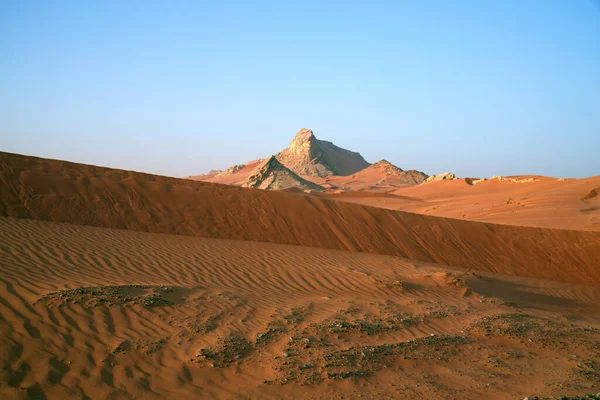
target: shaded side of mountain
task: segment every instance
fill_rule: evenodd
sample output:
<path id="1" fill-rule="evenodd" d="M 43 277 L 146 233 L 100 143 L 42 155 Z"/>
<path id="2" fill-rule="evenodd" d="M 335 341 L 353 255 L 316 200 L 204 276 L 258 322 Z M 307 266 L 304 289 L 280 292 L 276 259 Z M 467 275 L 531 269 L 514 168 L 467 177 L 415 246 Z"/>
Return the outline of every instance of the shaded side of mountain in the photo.
<path id="1" fill-rule="evenodd" d="M 270 190 L 282 190 L 292 188 L 297 188 L 303 190 L 324 190 L 324 188 L 316 184 L 304 179 L 297 175 L 279 162 L 274 156 L 272 156 L 256 168 L 248 179 L 242 185 L 243 187 Z"/>
<path id="2" fill-rule="evenodd" d="M 429 176 L 423 172 L 416 170 L 406 170 L 401 173 L 398 177 L 399 183 L 412 184 L 419 184 L 424 182 Z"/>

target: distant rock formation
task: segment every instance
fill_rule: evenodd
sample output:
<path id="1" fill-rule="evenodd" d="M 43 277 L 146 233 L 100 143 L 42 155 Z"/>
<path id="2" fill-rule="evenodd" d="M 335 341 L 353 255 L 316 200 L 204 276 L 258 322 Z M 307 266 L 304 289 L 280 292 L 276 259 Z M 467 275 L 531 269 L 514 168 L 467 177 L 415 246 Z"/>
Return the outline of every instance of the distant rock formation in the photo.
<path id="1" fill-rule="evenodd" d="M 208 173 L 199 175 L 191 176 L 186 177 L 186 179 L 197 180 L 202 181 L 206 181 L 213 178 L 214 177 L 220 173 L 224 171 L 220 170 L 210 170 Z"/>
<path id="2" fill-rule="evenodd" d="M 299 176 L 279 162 L 275 156 L 272 156 L 263 163 L 256 167 L 249 177 L 241 186 L 245 187 L 272 190 L 281 190 L 293 188 L 297 188 L 303 190 L 324 190 L 323 187 L 306 180 Z"/>
<path id="3" fill-rule="evenodd" d="M 494 176 L 490 179 L 496 179 L 499 181 L 507 181 L 517 183 L 527 183 L 537 181 L 539 181 L 539 179 L 535 179 L 534 177 L 521 178 L 517 178 L 501 176 Z"/>
<path id="4" fill-rule="evenodd" d="M 456 175 L 452 173 L 448 172 L 447 172 L 436 175 L 432 175 L 423 182 L 423 183 L 427 183 L 437 181 L 448 180 L 452 180 L 457 179 Z"/>
<path id="5" fill-rule="evenodd" d="M 363 169 L 370 165 L 359 153 L 350 151 L 339 147 L 330 142 L 317 139 L 311 130 L 307 129 L 301 129 L 293 139 L 288 147 L 275 156 L 285 166 L 297 174 L 312 177 L 325 177 L 333 175 L 343 176 L 350 175 Z"/>
<path id="6" fill-rule="evenodd" d="M 402 174 L 398 176 L 400 183 L 413 184 L 418 184 L 422 183 L 430 177 L 422 171 L 414 170 L 407 170 L 402 172 Z"/>
<path id="7" fill-rule="evenodd" d="M 480 183 L 488 181 L 487 180 L 487 178 L 473 178 L 467 177 L 466 179 L 465 177 L 465 182 L 470 185 L 476 185 Z"/>
<path id="8" fill-rule="evenodd" d="M 237 172 L 243 168 L 244 168 L 245 164 L 239 164 L 230 167 L 225 170 L 221 171 L 214 175 L 215 177 L 219 177 L 231 175 Z"/>
<path id="9" fill-rule="evenodd" d="M 245 164 L 234 165 L 223 171 L 214 170 L 205 175 L 192 176 L 188 179 L 200 180 L 215 183 L 274 189 L 285 189 L 291 187 L 301 187 L 305 190 L 323 190 L 327 188 L 349 190 L 350 186 L 355 190 L 360 190 L 375 187 L 379 185 L 414 184 L 423 183 L 429 176 L 421 171 L 413 170 L 403 170 L 386 160 L 382 160 L 372 165 L 368 162 L 358 153 L 341 148 L 328 141 L 318 140 L 310 129 L 300 129 L 287 147 L 273 157 L 288 171 L 284 173 L 278 170 L 272 177 L 265 176 L 265 171 L 258 175 L 259 168 L 274 164 L 273 158 L 251 161 Z M 328 183 L 329 177 L 347 177 L 353 181 L 353 185 L 339 185 Z M 289 173 L 294 174 L 291 179 Z M 266 172 L 273 170 L 268 168 Z"/>

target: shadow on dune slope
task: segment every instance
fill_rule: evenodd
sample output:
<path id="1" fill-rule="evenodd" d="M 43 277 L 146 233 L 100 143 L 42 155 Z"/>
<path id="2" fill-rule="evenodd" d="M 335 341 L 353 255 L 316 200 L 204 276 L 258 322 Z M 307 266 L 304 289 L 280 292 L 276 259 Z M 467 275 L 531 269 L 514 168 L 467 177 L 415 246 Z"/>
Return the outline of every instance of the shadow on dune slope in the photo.
<path id="1" fill-rule="evenodd" d="M 311 196 L 300 196 L 292 193 L 265 191 L 213 184 L 5 153 L 0 153 L 0 216 L 34 219 L 104 227 L 215 238 L 269 242 L 393 255 L 424 261 L 507 274 L 526 276 L 578 283 L 600 284 L 600 233 L 509 226 L 434 217 L 329 200 Z"/>

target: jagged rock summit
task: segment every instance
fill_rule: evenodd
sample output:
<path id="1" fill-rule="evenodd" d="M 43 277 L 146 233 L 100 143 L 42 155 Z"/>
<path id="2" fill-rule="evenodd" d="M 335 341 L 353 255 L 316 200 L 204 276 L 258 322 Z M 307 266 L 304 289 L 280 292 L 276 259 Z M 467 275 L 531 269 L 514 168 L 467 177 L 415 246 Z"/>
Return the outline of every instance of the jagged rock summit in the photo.
<path id="1" fill-rule="evenodd" d="M 312 177 L 325 177 L 333 175 L 344 176 L 353 174 L 371 165 L 358 153 L 350 151 L 339 147 L 330 142 L 317 139 L 311 130 L 303 128 L 295 136 L 288 147 L 276 155 L 276 158 L 289 169 L 297 174 Z"/>
<path id="2" fill-rule="evenodd" d="M 241 185 L 245 187 L 272 190 L 280 190 L 292 188 L 298 188 L 302 190 L 325 190 L 322 186 L 306 180 L 296 174 L 279 162 L 275 156 L 271 156 L 266 161 L 255 168 L 248 179 Z"/>

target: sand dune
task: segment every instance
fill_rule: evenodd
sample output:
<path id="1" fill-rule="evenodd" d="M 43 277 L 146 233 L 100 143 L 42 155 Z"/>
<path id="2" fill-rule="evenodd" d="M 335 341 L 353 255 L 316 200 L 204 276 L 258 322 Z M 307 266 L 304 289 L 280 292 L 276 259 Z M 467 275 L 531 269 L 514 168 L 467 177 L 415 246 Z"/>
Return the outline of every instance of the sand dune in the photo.
<path id="1" fill-rule="evenodd" d="M 0 398 L 25 398 L 227 398 L 515 398 L 530 395 L 582 394 L 597 388 L 597 344 L 600 340 L 599 308 L 600 288 L 489 274 L 480 275 L 453 268 L 415 262 L 389 256 L 265 243 L 195 238 L 0 217 L 0 311 L 2 332 Z"/>
<path id="2" fill-rule="evenodd" d="M 428 176 L 422 172 L 414 170 L 405 171 L 399 168 L 385 160 L 383 160 L 351 175 L 347 176 L 309 177 L 312 181 L 333 190 L 381 192 L 385 192 L 409 185 L 422 183 Z"/>
<path id="3" fill-rule="evenodd" d="M 584 201 L 587 200 L 589 200 L 596 199 L 600 191 L 600 187 L 593 189 L 583 197 L 580 199 Z"/>
<path id="4" fill-rule="evenodd" d="M 394 255 L 421 261 L 432 262 L 477 270 L 579 283 L 600 284 L 600 233 L 530 228 L 489 224 L 419 215 L 282 192 L 274 192 L 211 184 L 24 156 L 2 153 L 0 157 L 0 215 L 105 227 L 216 238 L 258 241 Z"/>
<path id="5" fill-rule="evenodd" d="M 600 176 L 578 179 L 568 179 L 562 180 L 539 176 L 511 177 L 526 180 L 522 183 L 507 181 L 489 180 L 469 185 L 469 179 L 450 180 L 428 183 L 424 185 L 409 185 L 387 188 L 386 192 L 403 197 L 379 199 L 357 196 L 350 198 L 335 198 L 361 204 L 438 216 L 486 222 L 524 226 L 595 231 L 600 231 L 600 206 L 594 194 L 600 184 Z M 531 183 L 526 181 L 534 178 Z"/>
<path id="6" fill-rule="evenodd" d="M 260 159 L 251 161 L 243 165 L 232 167 L 230 169 L 214 174 L 201 175 L 188 177 L 189 180 L 203 181 L 223 184 L 240 186 L 247 181 L 257 167 L 266 160 Z"/>
<path id="7" fill-rule="evenodd" d="M 351 186 L 358 187 L 358 182 L 362 183 L 361 189 L 371 188 L 372 190 L 384 185 L 393 185 L 416 184 L 423 183 L 429 176 L 420 171 L 414 170 L 403 170 L 386 160 L 381 160 L 360 171 L 359 171 L 347 178 L 349 183 L 344 185 L 341 180 L 339 182 L 344 186 Z"/>

